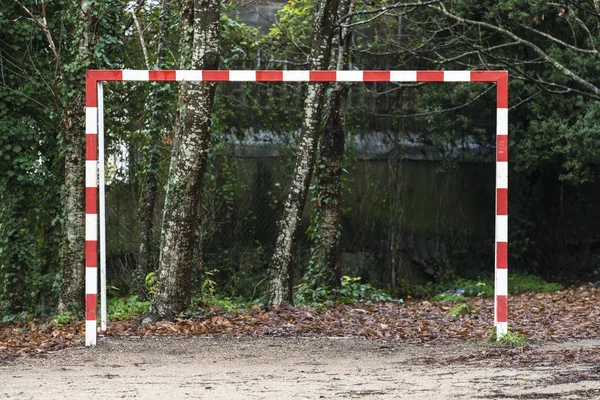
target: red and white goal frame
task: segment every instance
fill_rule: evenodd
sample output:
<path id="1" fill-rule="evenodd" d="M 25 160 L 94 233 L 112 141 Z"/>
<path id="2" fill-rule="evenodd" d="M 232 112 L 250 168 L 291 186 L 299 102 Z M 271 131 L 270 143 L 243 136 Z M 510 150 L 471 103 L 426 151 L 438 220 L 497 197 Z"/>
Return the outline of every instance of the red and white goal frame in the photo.
<path id="1" fill-rule="evenodd" d="M 101 314 L 101 331 L 106 332 L 106 287 L 104 189 L 104 161 L 103 82 L 114 81 L 200 81 L 223 82 L 486 82 L 495 83 L 497 88 L 496 151 L 496 198 L 495 221 L 495 291 L 494 322 L 498 339 L 507 333 L 508 253 L 508 71 L 360 71 L 334 70 L 306 71 L 267 70 L 88 70 L 86 80 L 86 143 L 85 260 L 85 291 L 86 295 L 85 316 L 85 346 L 96 346 L 97 326 L 98 261 L 100 258 Z"/>

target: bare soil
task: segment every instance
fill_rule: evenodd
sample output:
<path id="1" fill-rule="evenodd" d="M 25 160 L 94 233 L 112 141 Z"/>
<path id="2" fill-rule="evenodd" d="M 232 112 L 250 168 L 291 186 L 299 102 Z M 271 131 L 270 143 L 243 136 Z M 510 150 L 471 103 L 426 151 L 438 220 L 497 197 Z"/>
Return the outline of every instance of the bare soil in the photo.
<path id="1" fill-rule="evenodd" d="M 600 340 L 583 340 L 560 343 L 547 343 L 521 348 L 502 348 L 483 343 L 459 342 L 420 345 L 353 338 L 235 338 L 197 337 L 102 338 L 96 348 L 78 347 L 0 362 L 0 398 L 31 399 L 113 399 L 117 398 L 168 399 L 402 399 L 600 399 Z"/>

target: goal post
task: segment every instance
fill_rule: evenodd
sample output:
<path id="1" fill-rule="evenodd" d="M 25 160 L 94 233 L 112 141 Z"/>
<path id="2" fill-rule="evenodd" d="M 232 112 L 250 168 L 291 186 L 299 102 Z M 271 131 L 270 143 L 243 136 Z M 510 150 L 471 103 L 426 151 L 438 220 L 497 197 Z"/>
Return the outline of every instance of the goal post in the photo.
<path id="1" fill-rule="evenodd" d="M 487 82 L 496 84 L 496 141 L 495 246 L 494 323 L 498 340 L 508 332 L 508 293 L 508 71 L 417 71 L 381 70 L 375 71 L 335 70 L 107 70 L 88 70 L 86 78 L 86 111 L 85 212 L 85 346 L 95 346 L 97 341 L 98 260 L 100 261 L 101 313 L 101 331 L 106 331 L 106 272 L 104 174 L 104 129 L 103 82 L 118 81 L 124 82 L 137 81 L 149 82 L 162 81 L 256 82 Z"/>

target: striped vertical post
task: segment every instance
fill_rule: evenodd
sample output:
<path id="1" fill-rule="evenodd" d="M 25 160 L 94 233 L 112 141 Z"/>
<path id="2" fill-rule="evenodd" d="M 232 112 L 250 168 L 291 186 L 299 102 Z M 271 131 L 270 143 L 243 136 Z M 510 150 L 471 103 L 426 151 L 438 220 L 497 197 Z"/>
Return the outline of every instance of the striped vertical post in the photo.
<path id="1" fill-rule="evenodd" d="M 86 91 L 86 265 L 86 346 L 96 345 L 96 313 L 98 265 L 98 144 L 99 123 L 103 126 L 99 111 L 97 83 L 104 81 L 199 81 L 226 82 L 488 82 L 497 84 L 496 177 L 495 244 L 495 293 L 494 322 L 498 339 L 507 333 L 508 255 L 508 73 L 504 71 L 348 71 L 341 70 L 313 71 L 268 70 L 264 71 L 248 70 L 92 70 L 87 72 Z M 102 309 L 105 309 L 105 290 L 102 289 Z M 102 329 L 106 329 L 105 318 L 103 316 Z"/>
<path id="2" fill-rule="evenodd" d="M 86 153 L 85 176 L 86 189 L 85 212 L 85 325 L 85 340 L 86 346 L 96 346 L 96 341 L 97 298 L 98 256 L 98 173 L 97 169 L 98 159 L 98 120 L 97 97 L 97 81 L 91 77 L 92 73 L 88 71 L 86 83 Z"/>
<path id="3" fill-rule="evenodd" d="M 508 74 L 504 73 L 497 81 L 497 102 L 496 157 L 496 221 L 495 244 L 495 315 L 496 333 L 498 340 L 508 333 L 508 322 L 507 318 L 508 312 L 508 222 L 508 154 Z"/>

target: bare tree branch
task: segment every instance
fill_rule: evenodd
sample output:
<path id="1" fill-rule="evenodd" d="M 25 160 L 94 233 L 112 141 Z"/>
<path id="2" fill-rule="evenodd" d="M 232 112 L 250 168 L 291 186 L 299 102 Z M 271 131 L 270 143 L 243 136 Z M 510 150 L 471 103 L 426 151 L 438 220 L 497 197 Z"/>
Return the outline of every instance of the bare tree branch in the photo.
<path id="1" fill-rule="evenodd" d="M 600 89 L 596 86 L 575 73 L 552 57 L 551 57 L 540 48 L 532 42 L 524 39 L 510 31 L 504 28 L 482 21 L 475 21 L 460 17 L 450 12 L 441 3 L 437 6 L 429 6 L 433 9 L 454 20 L 463 24 L 476 26 L 494 31 L 512 39 L 513 40 L 531 49 L 555 68 L 562 72 L 565 75 L 569 77 L 597 96 L 600 96 Z"/>
<path id="2" fill-rule="evenodd" d="M 143 54 L 145 63 L 147 69 L 150 69 L 150 66 L 148 54 L 147 47 L 144 39 L 143 32 L 139 23 L 139 21 L 136 14 L 136 10 L 132 8 L 130 11 L 131 12 L 134 23 L 138 32 L 139 39 Z"/>
<path id="3" fill-rule="evenodd" d="M 18 0 L 14 0 L 30 17 L 42 30 L 46 37 L 57 62 L 57 64 L 60 60 L 60 57 L 47 24 L 45 8 L 45 4 L 44 0 L 41 1 L 42 15 L 41 20 L 33 15 L 33 13 Z"/>
<path id="4" fill-rule="evenodd" d="M 364 10 L 352 12 L 347 14 L 340 18 L 340 23 L 354 16 L 358 15 L 383 14 L 390 10 L 400 8 L 412 7 L 425 6 L 429 6 L 438 3 L 440 3 L 444 0 L 429 0 L 427 1 L 423 1 L 408 3 L 398 3 L 391 5 L 375 9 L 369 10 Z"/>
<path id="5" fill-rule="evenodd" d="M 575 51 L 589 54 L 593 54 L 598 55 L 598 51 L 595 49 L 589 50 L 591 49 L 584 49 L 574 46 L 563 41 L 553 36 L 523 24 L 517 24 L 522 28 L 541 36 L 563 46 Z"/>

